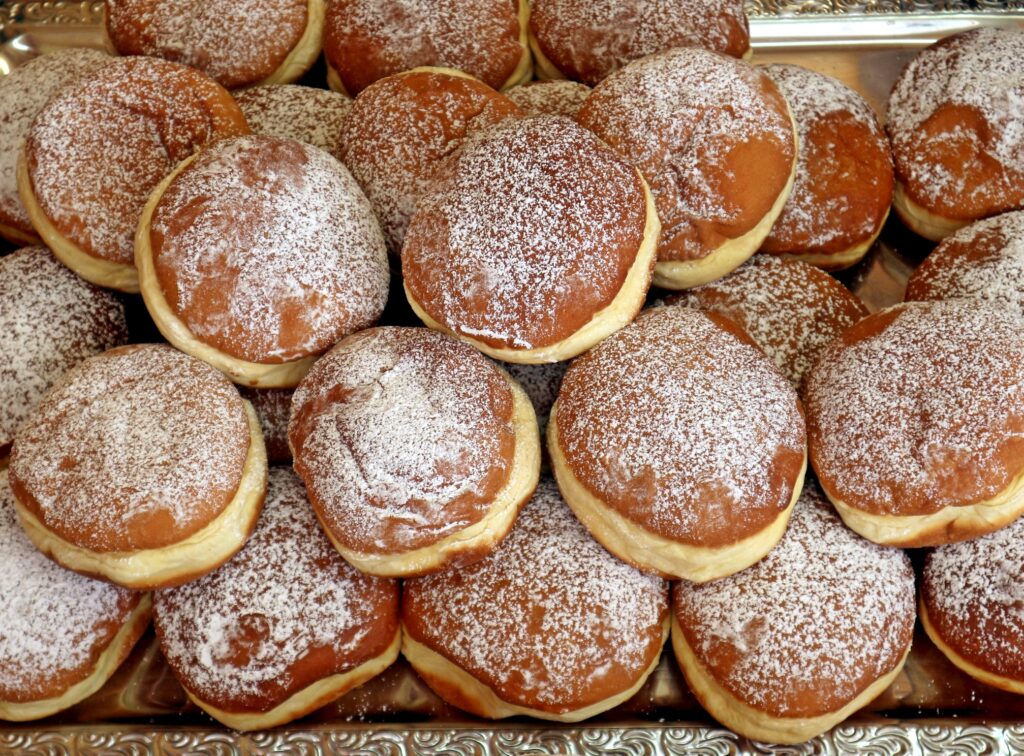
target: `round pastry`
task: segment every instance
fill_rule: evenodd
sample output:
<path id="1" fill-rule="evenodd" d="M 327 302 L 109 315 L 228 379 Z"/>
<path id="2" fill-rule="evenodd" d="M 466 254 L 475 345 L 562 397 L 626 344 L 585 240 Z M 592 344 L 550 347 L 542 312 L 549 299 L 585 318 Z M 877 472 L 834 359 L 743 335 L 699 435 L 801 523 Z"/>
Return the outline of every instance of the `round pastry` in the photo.
<path id="1" fill-rule="evenodd" d="M 981 27 L 944 38 L 919 53 L 902 71 L 890 95 L 886 126 L 892 146 L 896 180 L 893 207 L 906 225 L 922 236 L 937 241 L 973 221 L 1010 210 L 1024 209 L 1024 141 L 1019 137 L 1024 127 L 1024 113 L 1019 106 L 1020 91 L 1024 84 L 1024 70 L 1019 63 L 1024 54 L 1024 27 Z"/>
<path id="2" fill-rule="evenodd" d="M 888 141 L 872 108 L 862 96 L 836 79 L 795 65 L 775 64 L 764 68 L 787 100 L 798 128 L 799 154 L 796 179 L 791 195 L 761 248 L 762 252 L 793 257 L 829 270 L 836 270 L 851 266 L 864 257 L 880 233 L 889 213 L 894 183 L 892 161 Z"/>
<path id="3" fill-rule="evenodd" d="M 135 293 L 140 287 L 133 259 L 133 237 L 140 214 L 152 189 L 182 160 L 210 141 L 249 132 L 242 114 L 228 92 L 200 72 L 182 65 L 152 58 L 138 57 L 112 60 L 58 94 L 40 111 L 27 135 L 18 168 L 18 188 L 35 230 L 61 261 L 89 282 Z"/>
<path id="4" fill-rule="evenodd" d="M 739 266 L 760 247 L 789 197 L 796 172 L 798 142 L 785 98 L 763 70 L 726 56 L 697 48 L 677 48 L 632 62 L 597 86 L 582 107 L 576 119 L 637 166 L 651 185 L 662 227 L 654 280 L 658 286 L 674 289 L 688 288 L 717 279 Z"/>
<path id="5" fill-rule="evenodd" d="M 267 458 L 269 464 L 292 463 L 291 451 L 288 445 L 287 433 L 293 389 L 259 389 L 248 387 L 240 387 L 240 394 L 252 405 L 262 430 Z"/>
<path id="6" fill-rule="evenodd" d="M 668 298 L 665 303 L 716 312 L 731 319 L 740 326 L 775 363 L 798 391 L 803 377 L 827 345 L 847 328 L 869 314 L 861 301 L 832 276 L 806 263 L 758 255 L 726 277 Z"/>
<path id="7" fill-rule="evenodd" d="M 507 540 L 492 554 L 472 565 L 404 582 L 402 602 L 403 654 L 423 680 L 444 700 L 476 715 L 491 718 L 524 715 L 571 723 L 593 716 L 628 699 L 639 689 L 659 661 L 668 632 L 668 593 L 666 583 L 614 558 L 589 536 L 561 499 L 554 483 L 545 479 L 522 512 Z"/>
<path id="8" fill-rule="evenodd" d="M 503 538 L 536 485 L 539 474 L 539 439 L 534 410 L 522 389 L 499 368 L 467 345 L 423 328 L 386 327 L 367 330 L 346 338 L 316 364 L 294 393 L 289 433 L 295 468 L 307 486 L 309 498 L 329 537 L 343 556 L 362 572 L 391 577 L 417 575 L 483 558 Z"/>
<path id="9" fill-rule="evenodd" d="M 571 118 L 575 118 L 581 106 L 592 90 L 581 82 L 563 81 L 545 81 L 531 82 L 509 89 L 506 93 L 507 97 L 515 103 L 528 115 L 560 115 Z"/>
<path id="10" fill-rule="evenodd" d="M 422 199 L 410 225 L 402 252 L 405 292 L 414 311 L 429 327 L 449 332 L 499 360 L 528 363 L 561 361 L 578 355 L 631 321 L 641 309 L 648 289 L 659 229 L 657 212 L 643 177 L 592 134 L 564 117 L 540 116 L 510 120 L 466 142 L 433 192 Z"/>
<path id="11" fill-rule="evenodd" d="M 440 66 L 464 71 L 495 89 L 505 89 L 529 80 L 532 75 L 532 63 L 527 37 L 529 10 L 528 0 L 476 0 L 470 3 L 459 0 L 390 0 L 385 12 L 378 0 L 333 0 L 328 5 L 323 46 L 328 69 L 328 85 L 336 91 L 356 95 L 377 80 L 421 66 Z"/>
<path id="12" fill-rule="evenodd" d="M 716 314 L 676 306 L 646 310 L 635 322 L 572 363 L 565 376 L 548 425 L 548 445 L 553 470 L 565 499 L 598 541 L 618 557 L 641 568 L 673 578 L 702 582 L 730 575 L 761 559 L 781 538 L 803 483 L 806 461 L 803 411 L 795 392 L 775 366 L 731 320 Z"/>
<path id="13" fill-rule="evenodd" d="M 40 56 L 12 69 L 0 79 L 0 103 L 4 104 L 0 117 L 0 236 L 15 244 L 38 244 L 39 239 L 18 193 L 17 180 L 17 163 L 23 142 L 34 118 L 47 102 L 65 86 L 111 59 L 104 54 L 93 49 L 66 49 Z"/>
<path id="14" fill-rule="evenodd" d="M 1002 527 L 1024 513 L 1024 316 L 1017 312 L 967 300 L 901 304 L 861 320 L 826 348 L 803 382 L 811 461 L 823 488 L 849 527 L 877 543 L 906 547 L 932 546 L 976 537 Z"/>
<path id="15" fill-rule="evenodd" d="M 62 711 L 95 693 L 118 668 L 150 622 L 150 597 L 64 570 L 41 554 L 26 536 L 18 522 L 6 472 L 0 471 L 0 554 L 4 555 L 0 576 L 0 652 L 0 720 L 22 721 L 37 719 Z"/>
<path id="16" fill-rule="evenodd" d="M 869 543 L 846 528 L 816 488 L 810 485 L 797 504 L 783 540 L 759 563 L 735 575 L 702 586 L 682 581 L 672 587 L 672 645 L 689 687 L 707 711 L 729 729 L 748 738 L 780 744 L 802 743 L 828 730 L 877 697 L 897 677 L 910 650 L 915 621 L 915 574 L 904 552 Z"/>
<path id="17" fill-rule="evenodd" d="M 0 460 L 6 458 L 17 429 L 42 396 L 65 371 L 88 357 L 127 342 L 129 337 L 123 305 L 115 296 L 84 281 L 62 264 L 44 247 L 22 249 L 0 259 Z"/>
<path id="18" fill-rule="evenodd" d="M 294 387 L 319 356 L 346 335 L 374 324 L 386 305 L 389 282 L 387 255 L 381 229 L 365 196 L 343 164 L 322 150 L 294 140 L 254 135 L 219 141 L 181 164 L 154 190 L 142 213 L 136 240 L 136 259 L 143 298 L 156 325 L 169 342 L 221 370 L 237 383 L 270 388 Z"/>
<path id="19" fill-rule="evenodd" d="M 304 86 L 288 84 L 251 87 L 234 94 L 236 102 L 242 110 L 253 133 L 298 140 L 322 149 L 341 160 L 343 155 L 343 130 L 352 100 L 336 92 Z"/>
<path id="20" fill-rule="evenodd" d="M 47 393 L 20 427 L 11 451 L 10 480 L 19 517 L 35 546 L 67 568 L 132 588 L 160 588 L 185 582 L 216 568 L 241 548 L 252 529 L 263 502 L 267 471 L 262 435 L 252 408 L 223 376 L 205 364 L 164 345 L 131 345 L 110 350 L 76 365 Z"/>
<path id="21" fill-rule="evenodd" d="M 159 57 L 199 69 L 225 87 L 231 89 L 260 84 L 279 84 L 295 81 L 308 71 L 320 54 L 324 30 L 325 0 L 176 0 L 104 0 L 104 25 L 107 47 L 116 54 Z"/>
<path id="22" fill-rule="evenodd" d="M 533 0 L 530 18 L 530 43 L 540 79 L 576 79 L 593 86 L 634 60 L 671 48 L 697 46 L 739 58 L 750 55 L 749 28 L 742 0 L 599 0 Z"/>
<path id="23" fill-rule="evenodd" d="M 1021 576 L 1024 572 L 1024 518 L 981 538 L 939 547 L 928 554 L 922 571 L 919 613 L 923 627 L 932 641 L 952 663 L 972 677 L 986 684 L 1017 694 L 1024 694 L 1024 625 L 1020 622 Z"/>
<path id="24" fill-rule="evenodd" d="M 342 137 L 343 151 L 341 157 L 368 197 L 381 223 L 390 251 L 397 256 L 401 251 L 409 222 L 419 200 L 437 185 L 443 163 L 461 144 L 466 137 L 521 113 L 517 106 L 495 90 L 463 73 L 449 69 L 418 69 L 380 80 L 361 92 L 353 103 Z"/>
<path id="25" fill-rule="evenodd" d="M 186 585 L 157 592 L 154 601 L 154 622 L 162 651 L 174 674 L 194 702 L 220 722 L 236 730 L 262 729 L 282 725 L 313 711 L 379 674 L 397 658 L 400 644 L 397 582 L 364 575 L 345 562 L 320 530 L 297 476 L 286 468 L 270 469 L 265 508 L 254 532 L 241 551 L 221 568 Z"/>
<path id="26" fill-rule="evenodd" d="M 946 238 L 911 275 L 906 292 L 906 300 L 968 299 L 986 301 L 1024 314 L 1024 212 L 1012 212 L 976 222 Z"/>

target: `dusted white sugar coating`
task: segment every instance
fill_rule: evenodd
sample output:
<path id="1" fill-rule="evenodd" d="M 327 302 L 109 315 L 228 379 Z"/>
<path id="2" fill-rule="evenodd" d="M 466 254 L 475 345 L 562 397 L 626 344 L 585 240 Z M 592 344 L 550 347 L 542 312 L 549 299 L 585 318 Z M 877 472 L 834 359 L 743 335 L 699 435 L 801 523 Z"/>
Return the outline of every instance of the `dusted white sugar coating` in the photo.
<path id="1" fill-rule="evenodd" d="M 528 115 L 558 115 L 574 118 L 592 89 L 584 84 L 570 81 L 538 81 L 514 87 L 505 92 L 506 96 L 520 107 Z"/>
<path id="2" fill-rule="evenodd" d="M 593 539 L 561 499 L 553 480 L 542 480 L 532 500 L 523 508 L 510 534 L 493 553 L 468 567 L 405 581 L 404 614 L 415 612 L 421 620 L 414 623 L 427 634 L 413 636 L 493 688 L 509 703 L 531 702 L 558 708 L 573 700 L 579 709 L 594 686 L 607 685 L 607 674 L 627 675 L 631 685 L 642 675 L 662 645 L 662 622 L 668 609 L 667 582 L 617 560 Z"/>
<path id="3" fill-rule="evenodd" d="M 393 581 L 363 575 L 344 561 L 323 533 L 297 476 L 288 468 L 270 468 L 266 503 L 255 531 L 241 551 L 219 569 L 185 585 L 155 593 L 154 609 L 162 650 L 189 690 L 204 700 L 215 702 L 240 697 L 266 695 L 267 688 L 285 688 L 290 684 L 293 667 L 320 649 L 327 648 L 338 657 L 351 657 L 350 669 L 367 660 L 356 657 L 381 609 L 380 597 L 397 590 Z M 346 670 L 330 670 L 333 675 Z"/>
<path id="4" fill-rule="evenodd" d="M 63 265 L 45 247 L 23 249 L 0 259 L 0 403 L 0 447 L 11 442 L 18 427 L 42 396 L 65 371 L 88 357 L 129 341 L 123 304 L 112 294 L 86 282 Z"/>
<path id="5" fill-rule="evenodd" d="M 17 519 L 7 474 L 4 470 L 0 477 L 0 599 L 0 701 L 37 700 L 53 678 L 76 671 L 104 650 L 135 605 L 135 594 L 125 589 L 66 570 L 39 552 L 28 538 Z M 105 623 L 114 623 L 113 629 L 100 630 Z"/>
<path id="6" fill-rule="evenodd" d="M 342 159 L 343 132 L 345 120 L 352 103 L 348 97 L 337 92 L 298 85 L 286 84 L 250 87 L 234 94 L 235 99 L 242 110 L 250 127 L 254 133 L 298 140 L 312 145 L 328 152 L 338 159 Z"/>
<path id="7" fill-rule="evenodd" d="M 915 583 L 910 561 L 901 550 L 876 545 L 849 531 L 815 486 L 808 486 L 795 506 L 785 536 L 762 561 L 733 576 L 701 585 L 681 580 L 673 586 L 673 609 L 695 654 L 721 685 L 745 703 L 779 716 L 807 716 L 808 701 L 827 710 L 837 710 L 860 694 L 870 683 L 894 669 L 909 647 L 915 618 Z"/>

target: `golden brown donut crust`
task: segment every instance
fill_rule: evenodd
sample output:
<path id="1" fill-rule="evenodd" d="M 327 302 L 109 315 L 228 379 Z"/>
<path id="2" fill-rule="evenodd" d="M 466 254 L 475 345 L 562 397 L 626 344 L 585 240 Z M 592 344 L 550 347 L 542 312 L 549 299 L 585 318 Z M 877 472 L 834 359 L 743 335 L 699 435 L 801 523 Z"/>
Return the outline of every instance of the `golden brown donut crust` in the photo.
<path id="1" fill-rule="evenodd" d="M 334 0 L 328 4 L 323 45 L 326 60 L 346 92 L 354 96 L 379 79 L 422 66 L 448 67 L 464 71 L 497 90 L 520 82 L 510 80 L 521 68 L 524 56 L 529 56 L 521 20 L 525 0 L 476 0 L 470 4 L 462 0 L 394 0 L 385 14 L 377 0 Z"/>
<path id="2" fill-rule="evenodd" d="M 870 106 L 859 94 L 836 79 L 795 65 L 775 64 L 764 68 L 787 100 L 798 128 L 799 158 L 793 191 L 761 249 L 765 252 L 796 256 L 815 255 L 814 263 L 828 269 L 843 268 L 855 262 L 840 256 L 828 262 L 827 255 L 839 255 L 856 247 L 862 247 L 862 257 L 881 229 L 891 205 L 894 183 L 892 159 L 887 138 Z"/>
<path id="3" fill-rule="evenodd" d="M 582 330 L 619 295 L 646 239 L 647 215 L 645 188 L 639 173 L 591 134 L 562 117 L 538 116 L 507 121 L 469 141 L 450 165 L 445 180 L 422 200 L 411 223 L 402 252 L 402 267 L 407 294 L 428 317 L 446 330 L 495 349 L 527 351 L 556 345 Z"/>
<path id="4" fill-rule="evenodd" d="M 905 296 L 906 301 L 924 301 L 948 299 L 971 299 L 984 301 L 1024 313 L 1024 212 L 1011 212 L 973 223 L 944 239 L 914 271 L 909 279 Z"/>
<path id="5" fill-rule="evenodd" d="M 466 138 L 522 112 L 514 103 L 484 83 L 453 70 L 423 69 L 397 74 L 377 81 L 360 93 L 353 104 L 344 129 L 342 159 L 365 192 L 380 220 L 390 251 L 397 256 L 401 252 L 409 222 L 420 199 L 435 188 L 442 176 L 442 163 L 462 145 Z"/>
<path id="6" fill-rule="evenodd" d="M 991 500 L 1012 485 L 1024 469 L 1024 316 L 970 300 L 901 304 L 860 320 L 828 347 L 803 383 L 811 462 L 827 495 L 855 510 L 884 517 L 926 516 L 948 508 L 966 507 Z M 948 540 L 958 540 L 978 533 L 950 532 Z"/>
<path id="7" fill-rule="evenodd" d="M 133 57 L 113 60 L 59 93 L 36 117 L 26 139 L 24 149 L 27 165 L 27 187 L 56 231 L 91 257 L 127 265 L 132 265 L 134 230 L 150 192 L 178 163 L 209 142 L 249 132 L 242 114 L 228 92 L 197 70 L 155 58 Z"/>
<path id="8" fill-rule="evenodd" d="M 635 61 L 598 84 L 581 109 L 577 120 L 638 167 L 652 188 L 663 230 L 658 249 L 658 261 L 700 261 L 727 242 L 751 232 L 771 211 L 788 186 L 798 151 L 787 104 L 776 85 L 762 70 L 720 54 L 695 48 L 677 48 Z"/>
<path id="9" fill-rule="evenodd" d="M 878 679 L 900 666 L 912 640 L 916 616 L 914 574 L 909 559 L 902 551 L 870 543 L 846 528 L 818 488 L 810 483 L 796 505 L 784 538 L 764 559 L 744 571 L 718 581 L 702 584 L 680 581 L 673 586 L 672 604 L 675 626 L 706 673 L 735 699 L 774 718 L 797 720 L 819 717 L 842 709 Z"/>
<path id="10" fill-rule="evenodd" d="M 496 551 L 475 564 L 403 582 L 402 623 L 407 636 L 453 662 L 496 693 L 506 703 L 551 714 L 562 714 L 601 702 L 636 684 L 660 654 L 668 610 L 667 583 L 618 561 L 593 540 L 563 502 L 553 481 L 543 480 L 508 536 Z M 437 688 L 442 697 L 472 712 L 479 709 L 473 701 L 462 699 L 456 688 Z"/>
<path id="11" fill-rule="evenodd" d="M 20 429 L 11 453 L 10 482 L 18 502 L 51 533 L 76 546 L 97 553 L 138 551 L 176 544 L 201 530 L 225 510 L 239 488 L 250 442 L 246 411 L 238 392 L 218 371 L 165 345 L 131 345 L 111 350 L 87 360 L 67 372 L 37 406 Z"/>
<path id="12" fill-rule="evenodd" d="M 794 390 L 771 362 L 738 326 L 721 315 L 674 306 L 646 310 L 636 321 L 572 363 L 563 380 L 553 415 L 558 427 L 558 447 L 571 474 L 601 503 L 646 531 L 678 543 L 706 547 L 724 547 L 761 532 L 789 508 L 805 464 L 803 410 Z"/>
<path id="13" fill-rule="evenodd" d="M 531 10 L 530 25 L 532 47 L 563 76 L 593 86 L 632 61 L 670 48 L 698 46 L 739 58 L 749 51 L 749 27 L 742 0 L 662 0 L 656 3 L 631 0 L 534 0 Z"/>
<path id="14" fill-rule="evenodd" d="M 897 180 L 904 195 L 925 211 L 963 225 L 969 221 L 1024 207 L 1024 143 L 1019 137 L 1024 118 L 1014 105 L 1024 78 L 1019 62 L 1024 54 L 1024 29 L 994 27 L 975 29 L 946 37 L 920 52 L 902 71 L 890 95 L 886 127 L 891 141 Z"/>
<path id="15" fill-rule="evenodd" d="M 421 328 L 384 327 L 365 330 L 342 341 L 314 366 L 294 394 L 288 439 L 295 458 L 295 469 L 305 482 L 310 501 L 329 534 L 346 549 L 363 554 L 399 554 L 426 547 L 485 518 L 497 494 L 509 480 L 515 448 L 512 392 L 502 372 L 475 350 L 444 335 Z"/>
<path id="16" fill-rule="evenodd" d="M 226 88 L 233 89 L 258 83 L 271 76 L 299 43 L 308 22 L 308 0 L 180 0 L 170 3 L 160 0 L 107 0 L 104 4 L 104 21 L 107 38 L 119 55 L 152 56 L 184 64 L 201 70 Z"/>
<path id="17" fill-rule="evenodd" d="M 387 651 L 398 630 L 398 582 L 361 574 L 340 557 L 319 527 L 297 475 L 287 468 L 273 468 L 270 472 L 266 504 L 255 531 L 241 551 L 220 569 L 188 584 L 158 592 L 154 605 L 155 626 L 163 652 L 175 675 L 190 694 L 210 706 L 233 713 L 262 713 L 272 710 L 293 695 L 321 679 L 346 672 Z"/>
<path id="18" fill-rule="evenodd" d="M 686 306 L 719 313 L 735 321 L 775 363 L 798 391 L 803 377 L 815 362 L 822 351 L 845 329 L 869 313 L 861 301 L 832 276 L 806 263 L 757 255 L 728 276 L 666 299 L 666 304 Z"/>

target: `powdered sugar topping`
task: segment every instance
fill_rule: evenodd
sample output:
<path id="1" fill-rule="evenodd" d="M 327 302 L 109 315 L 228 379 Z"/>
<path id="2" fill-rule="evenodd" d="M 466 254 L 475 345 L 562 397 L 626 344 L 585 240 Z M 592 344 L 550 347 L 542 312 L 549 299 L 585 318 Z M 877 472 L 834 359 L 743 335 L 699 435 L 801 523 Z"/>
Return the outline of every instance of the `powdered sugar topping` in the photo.
<path id="1" fill-rule="evenodd" d="M 254 133 L 298 140 L 327 151 L 338 159 L 342 159 L 343 129 L 352 101 L 344 95 L 327 90 L 291 84 L 250 87 L 234 94 L 235 99 Z"/>
<path id="2" fill-rule="evenodd" d="M 416 639 L 435 649 L 491 687 L 509 703 L 556 711 L 578 708 L 625 689 L 637 681 L 661 649 L 662 623 L 668 609 L 666 581 L 642 573 L 612 556 L 594 541 L 561 499 L 553 481 L 543 480 L 506 539 L 494 553 L 467 567 L 405 582 L 404 616 L 414 615 L 425 637 Z M 622 687 L 607 692 L 608 685 Z"/>
<path id="3" fill-rule="evenodd" d="M 816 487 L 808 487 L 795 507 L 788 529 L 779 544 L 760 562 L 730 577 L 700 585 L 681 580 L 673 588 L 673 608 L 698 659 L 733 696 L 774 716 L 805 717 L 841 708 L 877 679 L 894 669 L 910 646 L 915 616 L 914 574 L 907 556 L 900 550 L 875 545 L 847 529 Z"/>
<path id="4" fill-rule="evenodd" d="M 567 81 L 538 81 L 514 87 L 506 92 L 506 96 L 515 103 L 528 115 L 559 115 L 574 119 L 591 90 L 588 86 L 577 82 Z"/>

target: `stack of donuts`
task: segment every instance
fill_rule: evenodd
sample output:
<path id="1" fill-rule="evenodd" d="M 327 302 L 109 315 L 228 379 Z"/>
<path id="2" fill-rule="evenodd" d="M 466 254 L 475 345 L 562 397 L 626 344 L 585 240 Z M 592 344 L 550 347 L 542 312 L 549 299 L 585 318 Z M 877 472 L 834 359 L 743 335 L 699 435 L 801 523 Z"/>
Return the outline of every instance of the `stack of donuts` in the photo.
<path id="1" fill-rule="evenodd" d="M 1024 515 L 1024 211 L 1023 29 L 975 29 L 922 50 L 895 82 L 884 131 L 870 104 L 838 80 L 792 65 L 756 66 L 740 1 L 694 2 L 371 0 L 106 0 L 106 51 L 70 50 L 43 55 L 0 80 L 0 235 L 21 248 L 0 258 L 0 673 L 0 720 L 40 719 L 76 705 L 104 685 L 151 623 L 168 664 L 194 704 L 235 730 L 275 727 L 304 716 L 381 673 L 401 654 L 443 700 L 477 716 L 582 721 L 632 697 L 670 646 L 691 690 L 710 715 L 743 736 L 796 744 L 826 731 L 872 701 L 901 673 L 918 620 L 950 661 L 985 683 L 1024 693 L 1024 626 L 1020 621 Z M 905 302 L 874 314 L 832 273 L 861 263 L 882 231 L 891 205 L 908 228 L 941 243 L 912 276 Z M 918 576 L 904 549 L 929 548 Z M 323 52 L 327 73 L 308 73 Z"/>

